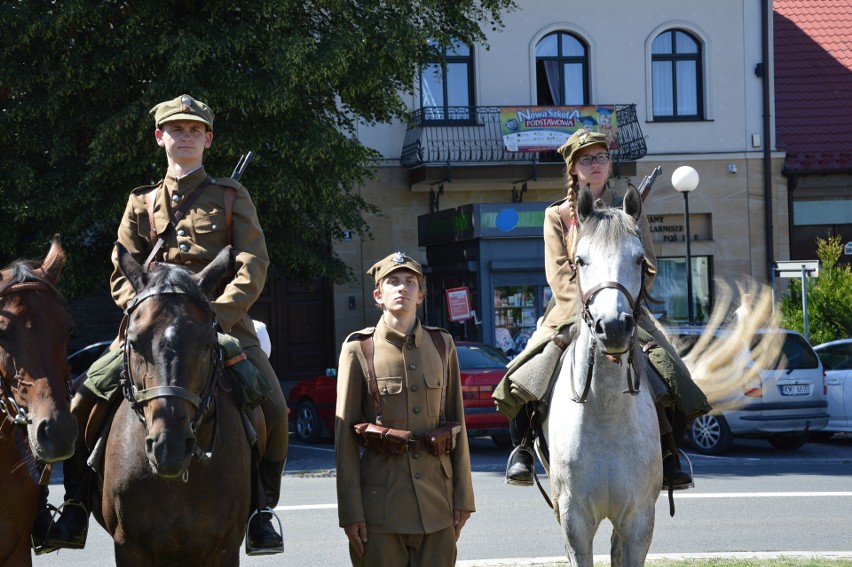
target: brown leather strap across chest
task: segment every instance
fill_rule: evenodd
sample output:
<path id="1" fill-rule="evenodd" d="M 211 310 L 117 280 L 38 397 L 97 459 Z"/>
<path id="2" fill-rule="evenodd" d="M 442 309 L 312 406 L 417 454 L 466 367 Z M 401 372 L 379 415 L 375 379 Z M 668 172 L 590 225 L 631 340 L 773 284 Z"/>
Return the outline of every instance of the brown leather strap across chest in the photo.
<path id="1" fill-rule="evenodd" d="M 370 392 L 374 405 L 376 416 L 376 423 L 382 426 L 382 412 L 380 395 L 374 362 L 374 346 L 372 335 L 360 340 L 361 349 L 366 359 L 367 365 Z M 442 334 L 438 329 L 426 329 L 429 333 L 436 348 L 440 356 L 444 373 L 441 396 L 440 421 L 441 425 L 446 422 L 446 394 L 448 378 L 448 372 L 446 356 L 446 344 Z"/>
<path id="2" fill-rule="evenodd" d="M 158 236 L 154 219 L 155 196 L 158 188 L 153 189 L 145 194 L 145 203 L 150 227 L 149 238 L 154 245 L 144 264 L 146 271 L 164 243 L 164 235 L 175 229 L 177 224 L 186 214 L 189 208 L 207 187 L 216 181 L 208 176 L 190 195 L 184 203 L 174 214 L 170 219 L 164 234 Z M 232 187 L 224 187 L 224 207 L 226 219 L 227 243 L 233 245 L 233 209 L 237 194 L 237 190 Z"/>

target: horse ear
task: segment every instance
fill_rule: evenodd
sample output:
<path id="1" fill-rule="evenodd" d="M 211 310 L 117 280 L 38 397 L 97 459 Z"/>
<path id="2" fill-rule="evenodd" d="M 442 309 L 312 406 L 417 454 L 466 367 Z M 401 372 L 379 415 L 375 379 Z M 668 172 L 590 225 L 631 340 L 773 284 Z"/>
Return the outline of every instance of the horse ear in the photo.
<path id="1" fill-rule="evenodd" d="M 594 209 L 594 199 L 591 192 L 590 186 L 587 183 L 581 190 L 579 194 L 577 212 L 578 210 L 578 221 L 583 222 L 590 216 Z"/>
<path id="2" fill-rule="evenodd" d="M 59 282 L 60 275 L 65 263 L 66 257 L 65 253 L 61 245 L 59 234 L 54 234 L 49 251 L 42 264 L 36 271 L 40 275 L 55 286 Z"/>
<path id="3" fill-rule="evenodd" d="M 119 268 L 137 292 L 144 288 L 146 285 L 147 278 L 143 268 L 133 257 L 125 247 L 120 242 L 116 242 L 117 255 Z"/>
<path id="4" fill-rule="evenodd" d="M 232 246 L 229 245 L 221 250 L 214 260 L 201 271 L 193 277 L 205 293 L 209 294 L 216 286 L 228 270 L 233 267 L 234 260 L 233 255 Z"/>
<path id="5" fill-rule="evenodd" d="M 632 186 L 628 186 L 628 189 L 624 197 L 623 204 L 623 211 L 630 216 L 636 221 L 638 222 L 642 211 L 642 203 L 641 198 L 637 190 Z"/>

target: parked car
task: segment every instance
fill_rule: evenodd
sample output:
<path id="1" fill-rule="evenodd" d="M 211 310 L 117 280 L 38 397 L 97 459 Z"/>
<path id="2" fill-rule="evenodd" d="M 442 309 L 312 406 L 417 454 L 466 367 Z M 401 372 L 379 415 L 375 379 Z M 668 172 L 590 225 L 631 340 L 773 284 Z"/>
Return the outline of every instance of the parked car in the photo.
<path id="1" fill-rule="evenodd" d="M 814 349 L 823 364 L 826 374 L 829 419 L 828 424 L 820 433 L 819 437 L 827 438 L 838 432 L 852 433 L 852 339 L 843 339 L 816 345 Z"/>
<path id="2" fill-rule="evenodd" d="M 501 352 L 486 344 L 470 342 L 456 342 L 461 374 L 462 392 L 465 414 L 465 423 L 469 437 L 489 436 L 499 446 L 511 446 L 507 418 L 496 411 L 491 395 L 496 386 L 505 374 L 508 360 Z M 288 395 L 291 412 L 291 429 L 300 441 L 314 443 L 333 437 L 333 429 L 336 399 L 336 372 L 330 368 L 325 374 L 303 380 L 293 385 Z"/>
<path id="3" fill-rule="evenodd" d="M 829 422 L 826 379 L 822 364 L 810 344 L 797 332 L 784 329 L 759 331 L 759 333 L 778 332 L 784 335 L 781 355 L 774 365 L 759 370 L 759 379 L 744 386 L 742 393 L 737 394 L 738 409 L 715 411 L 690 421 L 687 430 L 689 441 L 699 453 L 714 455 L 724 454 L 729 450 L 735 437 L 767 439 L 777 449 L 791 450 L 799 448 L 808 441 L 810 432 L 823 429 Z M 682 354 L 686 354 L 704 328 L 691 326 L 668 329 Z"/>
<path id="4" fill-rule="evenodd" d="M 98 342 L 91 344 L 68 355 L 67 359 L 71 372 L 72 380 L 75 379 L 89 368 L 93 362 L 99 358 L 108 348 L 111 344 L 112 340 Z"/>

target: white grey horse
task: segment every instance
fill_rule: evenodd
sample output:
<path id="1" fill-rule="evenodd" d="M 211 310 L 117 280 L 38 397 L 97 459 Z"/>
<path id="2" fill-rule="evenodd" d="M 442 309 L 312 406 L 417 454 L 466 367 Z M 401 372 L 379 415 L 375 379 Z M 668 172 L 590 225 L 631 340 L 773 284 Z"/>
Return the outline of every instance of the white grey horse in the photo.
<path id="1" fill-rule="evenodd" d="M 625 196 L 623 208 L 595 209 L 591 192 L 585 187 L 578 198 L 579 239 L 574 259 L 583 307 L 582 321 L 574 326 L 575 337 L 567 348 L 553 391 L 544 431 L 549 447 L 549 475 L 554 508 L 564 533 L 567 556 L 573 566 L 593 566 L 593 539 L 602 520 L 609 519 L 613 527 L 611 549 L 612 565 L 642 566 L 651 544 L 655 518 L 655 503 L 662 487 L 662 466 L 659 424 L 650 389 L 643 381 L 645 360 L 634 337 L 645 266 L 643 248 L 637 228 L 642 200 L 632 187 Z"/>

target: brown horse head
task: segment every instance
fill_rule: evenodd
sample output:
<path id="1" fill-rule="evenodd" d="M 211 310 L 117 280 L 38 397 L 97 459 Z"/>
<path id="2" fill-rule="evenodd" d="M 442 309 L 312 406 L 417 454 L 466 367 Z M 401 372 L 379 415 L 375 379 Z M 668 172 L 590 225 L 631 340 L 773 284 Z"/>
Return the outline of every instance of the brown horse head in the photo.
<path id="1" fill-rule="evenodd" d="M 147 459 L 153 471 L 161 477 L 172 478 L 185 474 L 193 455 L 198 454 L 196 430 L 209 408 L 221 370 L 215 314 L 208 295 L 232 262 L 230 246 L 224 250 L 197 275 L 179 266 L 161 263 L 147 271 L 118 243 L 118 261 L 120 269 L 138 294 L 126 307 L 128 319 L 125 347 L 125 370 L 133 388 L 125 388 L 125 395 L 147 429 L 145 448 Z"/>
<path id="2" fill-rule="evenodd" d="M 67 341 L 72 328 L 71 318 L 56 287 L 65 259 L 58 234 L 53 240 L 48 254 L 40 265 L 32 262 L 16 261 L 0 272 L 0 373 L 2 377 L 0 400 L 8 413 L 27 426 L 29 444 L 34 456 L 43 462 L 54 462 L 66 459 L 73 454 L 77 435 L 77 425 L 69 410 L 70 388 L 70 373 L 67 362 Z"/>

